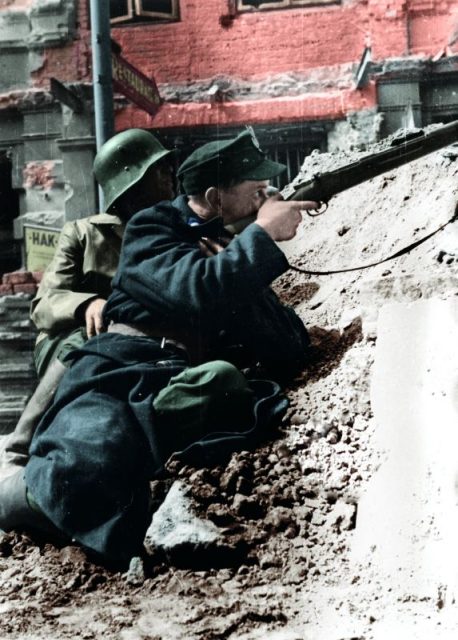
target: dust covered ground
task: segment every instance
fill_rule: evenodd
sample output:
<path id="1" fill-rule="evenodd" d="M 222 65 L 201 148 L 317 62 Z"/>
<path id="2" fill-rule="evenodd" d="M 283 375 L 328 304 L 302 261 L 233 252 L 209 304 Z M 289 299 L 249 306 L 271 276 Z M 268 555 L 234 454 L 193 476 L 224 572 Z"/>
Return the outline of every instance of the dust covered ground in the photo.
<path id="1" fill-rule="evenodd" d="M 123 575 L 99 567 L 75 547 L 61 547 L 21 534 L 5 534 L 0 541 L 0 637 L 21 639 L 206 640 L 354 640 L 456 638 L 458 623 L 454 593 L 443 584 L 427 595 L 403 588 L 403 580 L 382 580 L 368 552 L 356 558 L 352 546 L 359 525 L 358 506 L 370 480 L 384 460 L 384 452 L 377 447 L 374 436 L 377 426 L 371 405 L 371 378 L 377 347 L 377 319 L 379 310 L 388 302 L 457 296 L 458 232 L 454 223 L 403 257 L 369 269 L 326 276 L 311 276 L 289 271 L 273 285 L 284 301 L 294 306 L 311 331 L 314 345 L 314 361 L 288 390 L 291 406 L 277 435 L 256 451 L 235 453 L 227 466 L 204 469 L 174 468 L 168 481 L 153 486 L 159 502 L 173 481 L 179 480 L 188 492 L 198 516 L 214 523 L 222 533 L 218 542 L 201 549 L 183 545 L 167 553 L 153 550 L 152 555 Z M 291 264 L 311 270 L 343 269 L 377 261 L 435 230 L 453 216 L 457 199 L 458 149 L 450 147 L 336 196 L 323 216 L 305 219 L 297 238 L 284 246 Z M 358 152 L 310 156 L 303 165 L 304 176 L 356 159 Z"/>

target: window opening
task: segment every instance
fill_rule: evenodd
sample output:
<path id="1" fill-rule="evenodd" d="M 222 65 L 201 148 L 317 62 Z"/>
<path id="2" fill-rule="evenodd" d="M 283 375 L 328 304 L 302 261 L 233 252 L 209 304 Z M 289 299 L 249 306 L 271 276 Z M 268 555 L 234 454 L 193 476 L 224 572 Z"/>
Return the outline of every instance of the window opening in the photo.
<path id="1" fill-rule="evenodd" d="M 257 9 L 261 10 L 302 7 L 306 6 L 334 4 L 339 4 L 341 0 L 237 0 L 237 10 L 240 12 L 248 11 Z"/>
<path id="2" fill-rule="evenodd" d="M 21 254 L 20 243 L 14 239 L 13 228 L 13 221 L 19 214 L 19 195 L 17 191 L 13 189 L 12 182 L 12 164 L 5 151 L 0 153 L 0 274 L 16 270 L 21 266 L 22 259 Z"/>
<path id="3" fill-rule="evenodd" d="M 178 20 L 178 0 L 110 0 L 110 15 L 112 24 L 135 22 L 170 20 Z"/>

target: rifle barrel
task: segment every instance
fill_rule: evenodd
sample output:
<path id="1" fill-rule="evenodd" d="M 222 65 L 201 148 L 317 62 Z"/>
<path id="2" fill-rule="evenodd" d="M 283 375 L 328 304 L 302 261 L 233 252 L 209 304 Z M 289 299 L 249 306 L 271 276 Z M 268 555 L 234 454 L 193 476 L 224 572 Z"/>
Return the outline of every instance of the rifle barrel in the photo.
<path id="1" fill-rule="evenodd" d="M 424 133 L 412 139 L 397 144 L 388 149 L 375 153 L 335 170 L 316 175 L 312 179 L 297 185 L 295 192 L 286 199 L 293 200 L 317 200 L 323 202 L 328 202 L 330 198 L 338 193 L 423 156 L 446 146 L 458 140 L 458 119 L 448 124 L 443 125 L 428 133 Z"/>

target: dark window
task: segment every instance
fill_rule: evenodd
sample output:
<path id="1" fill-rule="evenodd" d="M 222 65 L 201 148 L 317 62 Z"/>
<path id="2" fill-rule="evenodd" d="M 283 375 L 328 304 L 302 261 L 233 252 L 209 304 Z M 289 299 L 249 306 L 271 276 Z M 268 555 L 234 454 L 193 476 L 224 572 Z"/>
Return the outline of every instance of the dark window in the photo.
<path id="1" fill-rule="evenodd" d="M 255 9 L 264 10 L 282 8 L 290 8 L 308 6 L 316 5 L 335 4 L 340 3 L 340 0 L 237 0 L 237 11 L 247 11 Z"/>
<path id="2" fill-rule="evenodd" d="M 13 189 L 12 182 L 12 164 L 6 152 L 0 151 L 0 274 L 18 269 L 21 265 L 21 253 L 19 241 L 14 240 L 13 227 L 13 221 L 19 214 L 19 193 Z"/>
<path id="3" fill-rule="evenodd" d="M 445 123 L 450 122 L 458 118 L 458 76 L 455 72 L 451 74 L 446 74 L 442 77 L 438 75 L 432 75 L 424 81 L 420 83 L 420 99 L 423 118 L 422 124 L 426 125 L 432 123 L 436 123 L 440 122 Z"/>
<path id="4" fill-rule="evenodd" d="M 253 7 L 254 8 L 264 8 L 279 7 L 288 6 L 288 0 L 240 0 L 239 4 L 239 8 L 241 9 Z"/>
<path id="5" fill-rule="evenodd" d="M 178 19 L 178 0 L 110 0 L 110 9 L 111 23 L 114 24 L 129 22 L 168 20 L 174 20 Z"/>

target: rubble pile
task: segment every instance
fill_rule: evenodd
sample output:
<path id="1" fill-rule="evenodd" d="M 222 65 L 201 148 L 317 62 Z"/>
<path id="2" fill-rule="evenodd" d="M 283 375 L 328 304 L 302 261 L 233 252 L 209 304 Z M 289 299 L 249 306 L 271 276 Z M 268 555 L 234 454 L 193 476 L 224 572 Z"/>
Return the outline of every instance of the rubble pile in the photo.
<path id="1" fill-rule="evenodd" d="M 200 469 L 171 465 L 168 479 L 152 484 L 153 493 L 166 501 L 158 510 L 146 540 L 147 555 L 134 561 L 124 576 L 99 568 L 74 547 L 58 548 L 9 533 L 0 542 L 0 628 L 2 638 L 109 638 L 115 640 L 236 640 L 378 640 L 382 638 L 453 638 L 458 626 L 451 593 L 444 588 L 433 599 L 401 591 L 393 584 L 380 582 L 369 557 L 356 561 L 350 552 L 358 523 L 359 502 L 385 455 L 374 438 L 377 428 L 371 403 L 371 377 L 376 353 L 378 312 L 386 303 L 457 296 L 458 231 L 453 223 L 404 256 L 371 268 L 326 276 L 311 276 L 289 271 L 273 285 L 282 299 L 296 308 L 310 330 L 313 346 L 310 365 L 288 388 L 290 406 L 277 435 L 255 451 L 234 452 L 227 465 Z M 458 150 L 451 146 L 334 197 L 324 215 L 305 219 L 297 238 L 283 247 L 292 265 L 315 270 L 342 269 L 378 261 L 434 231 L 453 217 L 457 200 Z M 313 154 L 305 161 L 300 179 L 359 158 L 358 151 L 335 154 Z M 417 625 L 417 636 L 403 632 L 402 621 L 407 617 Z"/>

